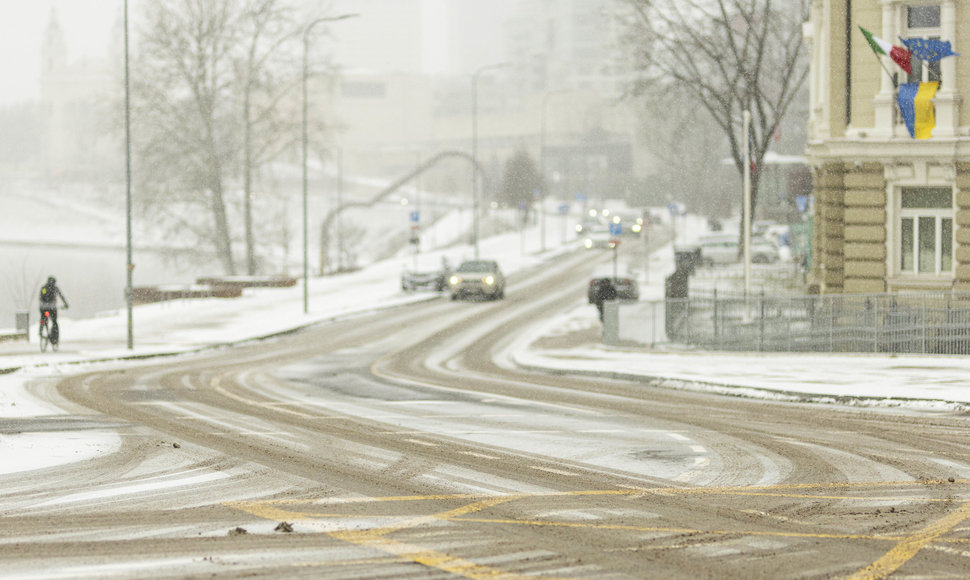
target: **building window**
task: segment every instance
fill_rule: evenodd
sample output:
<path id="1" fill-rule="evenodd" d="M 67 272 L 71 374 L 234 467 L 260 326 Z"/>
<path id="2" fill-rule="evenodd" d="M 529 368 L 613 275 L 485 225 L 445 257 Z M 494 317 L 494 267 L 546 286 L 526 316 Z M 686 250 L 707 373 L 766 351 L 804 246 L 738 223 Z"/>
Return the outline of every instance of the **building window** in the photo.
<path id="1" fill-rule="evenodd" d="M 911 29 L 922 28 L 939 28 L 941 25 L 941 13 L 940 6 L 928 5 L 930 6 L 907 6 L 907 28 Z"/>
<path id="2" fill-rule="evenodd" d="M 922 38 L 939 40 L 942 34 L 941 25 L 941 10 L 939 5 L 917 5 L 906 7 L 906 23 L 903 36 L 909 38 Z M 940 60 L 929 64 L 914 58 L 911 63 L 912 72 L 908 77 L 907 82 L 941 82 L 941 73 Z"/>
<path id="3" fill-rule="evenodd" d="M 912 72 L 908 78 L 908 82 L 937 82 L 941 81 L 941 72 L 940 61 L 926 63 L 917 59 L 913 59 L 911 63 L 911 68 Z M 927 37 L 937 39 L 940 37 Z"/>
<path id="4" fill-rule="evenodd" d="M 920 275 L 946 275 L 953 273 L 953 252 L 954 242 L 952 189 L 946 187 L 940 188 L 904 187 L 901 191 L 899 266 L 901 274 Z"/>

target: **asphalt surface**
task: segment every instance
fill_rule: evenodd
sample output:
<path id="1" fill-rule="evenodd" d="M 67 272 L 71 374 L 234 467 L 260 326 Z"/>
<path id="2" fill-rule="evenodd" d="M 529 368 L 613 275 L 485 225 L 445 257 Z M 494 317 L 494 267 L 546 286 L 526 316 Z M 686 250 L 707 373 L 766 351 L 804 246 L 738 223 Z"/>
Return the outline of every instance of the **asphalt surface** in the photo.
<path id="1" fill-rule="evenodd" d="M 348 578 L 699 578 L 807 578 L 962 577 L 970 574 L 970 451 L 966 444 L 968 418 L 959 412 L 913 413 L 746 399 L 664 388 L 651 380 L 612 379 L 523 370 L 508 364 L 508 349 L 527 329 L 584 300 L 583 291 L 563 282 L 590 263 L 586 255 L 565 258 L 547 270 L 512 276 L 505 301 L 429 302 L 332 322 L 234 348 L 133 363 L 84 366 L 67 373 L 38 374 L 27 388 L 67 411 L 66 428 L 103 430 L 120 436 L 119 448 L 90 460 L 0 477 L 0 554 L 5 578 L 267 577 Z M 557 337 L 563 346 L 582 344 L 592 336 L 587 326 Z"/>

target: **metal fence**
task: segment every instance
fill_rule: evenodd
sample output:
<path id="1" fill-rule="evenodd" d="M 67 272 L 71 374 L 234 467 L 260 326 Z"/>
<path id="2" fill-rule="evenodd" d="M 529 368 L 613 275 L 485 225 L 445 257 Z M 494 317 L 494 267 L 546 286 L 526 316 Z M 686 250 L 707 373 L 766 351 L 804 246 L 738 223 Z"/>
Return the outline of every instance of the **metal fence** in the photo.
<path id="1" fill-rule="evenodd" d="M 665 340 L 713 350 L 748 351 L 919 353 L 950 354 L 970 354 L 970 292 L 951 292 L 903 294 L 767 296 L 763 294 L 746 297 L 713 292 L 706 294 L 692 294 L 689 298 L 665 300 Z"/>

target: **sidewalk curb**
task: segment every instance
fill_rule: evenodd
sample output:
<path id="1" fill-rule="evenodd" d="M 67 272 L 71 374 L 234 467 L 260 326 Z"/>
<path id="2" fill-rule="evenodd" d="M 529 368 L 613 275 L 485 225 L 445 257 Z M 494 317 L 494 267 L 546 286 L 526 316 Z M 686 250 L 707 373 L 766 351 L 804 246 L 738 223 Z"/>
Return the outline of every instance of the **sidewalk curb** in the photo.
<path id="1" fill-rule="evenodd" d="M 268 340 L 297 333 L 311 327 L 367 314 L 386 311 L 416 303 L 431 301 L 441 297 L 437 294 L 417 299 L 387 304 L 376 308 L 370 307 L 366 309 L 348 311 L 266 334 L 246 338 L 235 341 L 210 344 L 184 350 L 124 355 L 101 358 L 93 358 L 51 362 L 0 368 L 0 376 L 15 373 L 24 369 L 38 369 L 47 367 L 147 360 L 158 358 L 167 358 L 200 353 Z"/>
<path id="2" fill-rule="evenodd" d="M 625 372 L 588 369 L 568 369 L 540 364 L 519 362 L 518 357 L 513 357 L 516 366 L 524 370 L 554 375 L 574 375 L 646 383 L 650 386 L 665 389 L 687 391 L 705 391 L 731 397 L 787 402 L 838 405 L 857 408 L 884 408 L 912 406 L 917 403 L 933 403 L 957 411 L 970 412 L 970 407 L 967 403 L 942 399 L 895 397 L 875 397 L 860 395 L 826 395 L 787 390 L 778 390 L 707 381 L 679 379 L 660 376 Z"/>

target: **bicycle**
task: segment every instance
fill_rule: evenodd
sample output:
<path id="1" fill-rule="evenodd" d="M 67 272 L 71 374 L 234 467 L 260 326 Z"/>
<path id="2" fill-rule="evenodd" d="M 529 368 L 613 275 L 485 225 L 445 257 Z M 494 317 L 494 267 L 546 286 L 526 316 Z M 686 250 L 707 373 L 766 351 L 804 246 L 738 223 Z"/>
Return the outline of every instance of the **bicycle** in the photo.
<path id="1" fill-rule="evenodd" d="M 52 327 L 50 320 L 50 314 L 49 310 L 43 310 L 41 316 L 39 326 L 40 352 L 45 352 L 49 344 L 53 351 L 57 352 L 59 344 L 58 336 L 51 336 L 50 332 Z"/>

